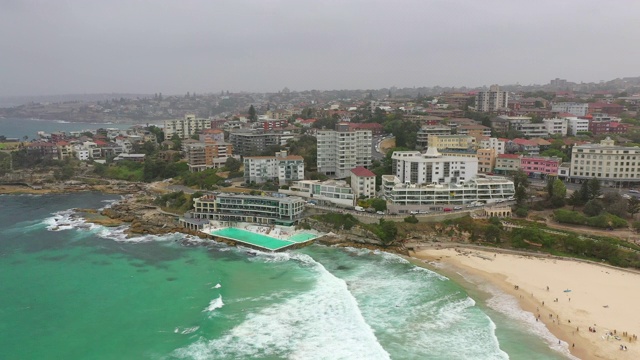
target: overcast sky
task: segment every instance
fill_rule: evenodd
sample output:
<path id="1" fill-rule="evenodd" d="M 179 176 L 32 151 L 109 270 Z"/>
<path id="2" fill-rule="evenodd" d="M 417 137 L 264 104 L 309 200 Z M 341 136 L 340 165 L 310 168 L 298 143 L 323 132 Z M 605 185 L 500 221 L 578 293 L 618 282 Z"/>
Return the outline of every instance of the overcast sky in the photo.
<path id="1" fill-rule="evenodd" d="M 127 0 L 0 0 L 0 96 L 115 92 L 181 94 L 188 92 L 259 91 L 326 89 L 363 89 L 389 87 L 486 85 L 547 83 L 555 77 L 587 82 L 639 75 L 640 1 L 603 0 L 415 0 L 315 0 L 208 0 L 143 1 Z"/>

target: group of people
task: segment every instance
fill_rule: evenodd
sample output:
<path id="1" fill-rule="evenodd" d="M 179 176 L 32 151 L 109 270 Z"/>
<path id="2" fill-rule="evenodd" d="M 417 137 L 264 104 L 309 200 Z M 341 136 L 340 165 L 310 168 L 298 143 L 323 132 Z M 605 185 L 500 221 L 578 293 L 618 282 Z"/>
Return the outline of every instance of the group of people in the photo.
<path id="1" fill-rule="evenodd" d="M 626 345 L 622 345 L 621 343 L 620 348 L 620 350 L 626 351 L 627 350 L 627 346 Z"/>

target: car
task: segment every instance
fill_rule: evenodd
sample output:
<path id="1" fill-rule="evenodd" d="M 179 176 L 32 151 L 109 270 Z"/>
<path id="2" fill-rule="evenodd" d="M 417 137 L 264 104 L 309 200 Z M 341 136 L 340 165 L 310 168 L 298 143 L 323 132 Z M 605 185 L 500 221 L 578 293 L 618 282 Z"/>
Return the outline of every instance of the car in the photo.
<path id="1" fill-rule="evenodd" d="M 427 210 L 421 210 L 417 212 L 420 214 L 428 214 L 431 212 Z"/>
<path id="2" fill-rule="evenodd" d="M 450 212 L 453 210 L 450 208 L 444 208 L 443 211 L 446 212 Z"/>
<path id="3" fill-rule="evenodd" d="M 381 215 L 385 215 L 385 212 L 383 211 L 377 211 L 376 214 Z"/>
<path id="4" fill-rule="evenodd" d="M 511 196 L 513 197 L 510 197 L 506 200 L 510 201 L 514 201 L 515 199 L 515 197 Z"/>
<path id="5" fill-rule="evenodd" d="M 452 209 L 457 210 L 461 210 L 464 209 L 460 206 L 456 206 Z"/>
<path id="6" fill-rule="evenodd" d="M 410 213 L 410 214 L 414 215 L 419 214 L 419 212 L 415 210 L 411 210 Z"/>
<path id="7" fill-rule="evenodd" d="M 629 190 L 630 193 L 640 193 L 640 191 L 633 189 Z"/>

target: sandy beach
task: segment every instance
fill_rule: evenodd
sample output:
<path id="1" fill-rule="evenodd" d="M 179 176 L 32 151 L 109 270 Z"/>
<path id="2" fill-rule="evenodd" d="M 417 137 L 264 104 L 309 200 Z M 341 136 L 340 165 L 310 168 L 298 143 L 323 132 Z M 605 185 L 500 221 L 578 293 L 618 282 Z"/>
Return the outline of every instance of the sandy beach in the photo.
<path id="1" fill-rule="evenodd" d="M 634 334 L 640 336 L 640 316 L 637 308 L 640 303 L 640 273 L 621 270 L 611 267 L 571 260 L 496 253 L 459 248 L 444 249 L 424 249 L 410 254 L 414 257 L 431 262 L 446 273 L 459 274 L 472 283 L 489 283 L 514 296 L 524 310 L 539 318 L 556 337 L 567 343 L 573 355 L 582 359 L 640 359 L 640 342 L 633 338 Z M 621 345 L 626 346 L 628 350 L 620 350 Z"/>

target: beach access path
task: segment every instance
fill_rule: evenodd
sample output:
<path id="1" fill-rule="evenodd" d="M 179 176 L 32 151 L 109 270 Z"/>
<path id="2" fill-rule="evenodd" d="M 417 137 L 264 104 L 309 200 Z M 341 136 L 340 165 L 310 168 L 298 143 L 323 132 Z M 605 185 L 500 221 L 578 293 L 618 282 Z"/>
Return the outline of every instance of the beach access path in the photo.
<path id="1" fill-rule="evenodd" d="M 438 264 L 438 268 L 448 275 L 462 274 L 463 278 L 475 285 L 489 283 L 516 298 L 522 309 L 539 318 L 556 337 L 567 343 L 572 354 L 581 359 L 640 359 L 640 342 L 632 336 L 640 334 L 640 313 L 636 310 L 640 301 L 640 274 L 636 272 L 567 259 L 536 257 L 460 248 L 441 249 L 433 248 L 418 250 L 409 254 L 414 257 Z M 627 346 L 627 351 L 620 350 L 620 345 Z M 596 329 L 592 333 L 588 328 Z M 616 332 L 611 336 L 605 335 Z"/>

